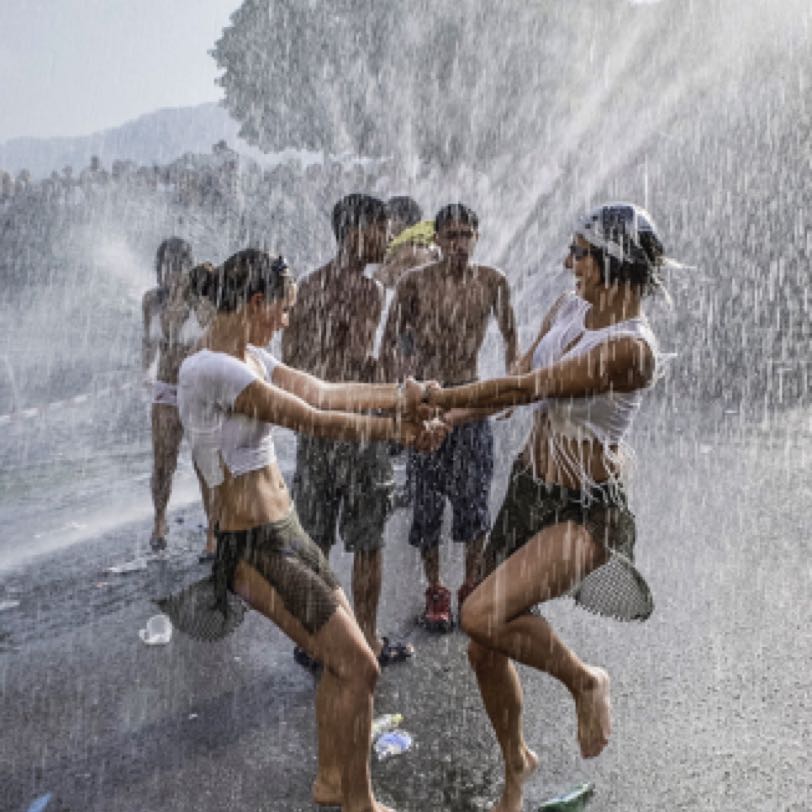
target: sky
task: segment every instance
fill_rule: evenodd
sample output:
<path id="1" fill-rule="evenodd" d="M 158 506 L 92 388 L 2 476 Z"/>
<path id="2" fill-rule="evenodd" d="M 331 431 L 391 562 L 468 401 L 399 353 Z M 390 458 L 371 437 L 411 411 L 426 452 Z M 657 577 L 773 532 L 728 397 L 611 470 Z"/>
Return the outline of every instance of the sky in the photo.
<path id="1" fill-rule="evenodd" d="M 213 83 L 219 72 L 209 52 L 241 0 L 0 0 L 0 130 L 0 142 L 19 136 L 51 137 L 83 135 L 118 125 L 159 108 L 187 106 L 222 99 L 222 90 Z"/>

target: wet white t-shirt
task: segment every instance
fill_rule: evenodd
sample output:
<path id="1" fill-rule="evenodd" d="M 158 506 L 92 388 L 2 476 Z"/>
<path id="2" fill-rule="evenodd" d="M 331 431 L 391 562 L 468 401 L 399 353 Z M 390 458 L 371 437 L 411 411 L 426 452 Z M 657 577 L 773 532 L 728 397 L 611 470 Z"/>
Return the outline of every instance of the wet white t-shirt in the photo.
<path id="1" fill-rule="evenodd" d="M 271 424 L 234 412 L 233 407 L 235 400 L 248 385 L 261 378 L 254 369 L 244 362 L 229 354 L 204 349 L 186 358 L 180 368 L 178 380 L 178 408 L 182 425 L 191 447 L 194 461 L 209 487 L 216 487 L 224 481 L 223 466 L 235 477 L 263 468 L 275 461 L 276 457 Z M 279 361 L 263 349 L 248 344 L 247 350 L 264 371 L 264 380 L 269 382 Z"/>

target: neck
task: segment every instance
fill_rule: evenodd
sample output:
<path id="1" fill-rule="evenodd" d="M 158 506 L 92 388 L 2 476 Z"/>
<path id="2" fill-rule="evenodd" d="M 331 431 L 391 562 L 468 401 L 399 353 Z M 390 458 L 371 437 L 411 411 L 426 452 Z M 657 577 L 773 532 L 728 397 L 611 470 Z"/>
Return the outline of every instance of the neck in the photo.
<path id="1" fill-rule="evenodd" d="M 334 267 L 336 271 L 343 272 L 362 273 L 367 264 L 366 260 L 361 257 L 352 249 L 350 245 L 346 245 L 341 247 L 334 262 Z"/>
<path id="2" fill-rule="evenodd" d="M 459 277 L 465 274 L 470 265 L 469 259 L 464 260 L 448 257 L 443 257 L 442 262 L 443 269 L 447 274 Z"/>
<path id="3" fill-rule="evenodd" d="M 588 329 L 598 329 L 639 317 L 642 312 L 640 295 L 628 287 L 612 287 L 601 290 L 596 301 L 590 302 L 592 306 L 586 316 L 585 322 Z"/>
<path id="4" fill-rule="evenodd" d="M 218 313 L 208 330 L 203 342 L 207 348 L 232 355 L 239 358 L 245 358 L 246 346 L 249 342 L 249 329 L 241 315 L 237 313 Z"/>

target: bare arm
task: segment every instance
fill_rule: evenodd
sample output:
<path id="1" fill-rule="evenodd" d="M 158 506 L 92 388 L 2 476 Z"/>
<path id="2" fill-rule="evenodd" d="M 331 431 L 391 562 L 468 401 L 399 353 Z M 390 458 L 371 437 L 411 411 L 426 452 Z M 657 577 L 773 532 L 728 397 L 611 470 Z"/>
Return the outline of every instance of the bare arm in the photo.
<path id="1" fill-rule="evenodd" d="M 145 293 L 142 300 L 143 333 L 142 340 L 142 370 L 145 374 L 156 357 L 159 344 L 159 341 L 151 335 L 151 326 L 153 318 L 157 316 L 157 290 L 153 289 Z"/>
<path id="2" fill-rule="evenodd" d="M 509 376 L 441 390 L 430 390 L 429 403 L 445 409 L 464 407 L 504 407 L 525 404 L 546 398 L 569 397 L 584 397 L 613 391 L 626 392 L 645 387 L 651 382 L 654 370 L 654 357 L 650 348 L 645 342 L 630 338 L 621 338 L 606 343 L 580 356 L 520 375 Z"/>
<path id="3" fill-rule="evenodd" d="M 515 316 L 510 299 L 510 290 L 507 278 L 501 272 L 497 271 L 498 277 L 496 294 L 494 304 L 494 310 L 498 326 L 505 342 L 505 369 L 510 371 L 515 363 L 518 351 L 517 346 L 517 337 Z"/>
<path id="4" fill-rule="evenodd" d="M 423 422 L 417 419 L 412 420 L 352 414 L 338 411 L 326 411 L 315 408 L 300 398 L 272 384 L 257 379 L 245 388 L 234 402 L 234 410 L 250 417 L 310 435 L 332 439 L 363 441 L 382 441 L 391 440 L 426 451 L 434 450 L 439 447 L 449 428 L 440 421 Z"/>
<path id="5" fill-rule="evenodd" d="M 386 380 L 401 380 L 411 373 L 407 359 L 406 345 L 409 341 L 408 335 L 411 329 L 411 287 L 408 281 L 402 280 L 397 286 L 394 296 L 389 309 L 387 321 L 381 343 L 381 347 L 379 355 L 381 372 Z"/>
<path id="6" fill-rule="evenodd" d="M 339 383 L 326 382 L 305 372 L 280 364 L 273 370 L 272 384 L 296 396 L 310 405 L 319 409 L 352 412 L 363 412 L 375 409 L 393 412 L 416 411 L 423 389 L 412 386 L 405 390 L 397 384 Z"/>

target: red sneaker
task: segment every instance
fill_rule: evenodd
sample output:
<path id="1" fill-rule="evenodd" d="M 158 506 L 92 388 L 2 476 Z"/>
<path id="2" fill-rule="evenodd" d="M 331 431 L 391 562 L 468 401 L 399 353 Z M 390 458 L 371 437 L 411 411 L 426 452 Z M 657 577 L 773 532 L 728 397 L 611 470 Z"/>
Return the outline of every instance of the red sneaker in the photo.
<path id="1" fill-rule="evenodd" d="M 451 594 L 449 590 L 442 586 L 426 588 L 426 606 L 424 612 L 419 618 L 419 623 L 428 630 L 447 633 L 453 629 L 454 623 L 451 608 Z"/>

